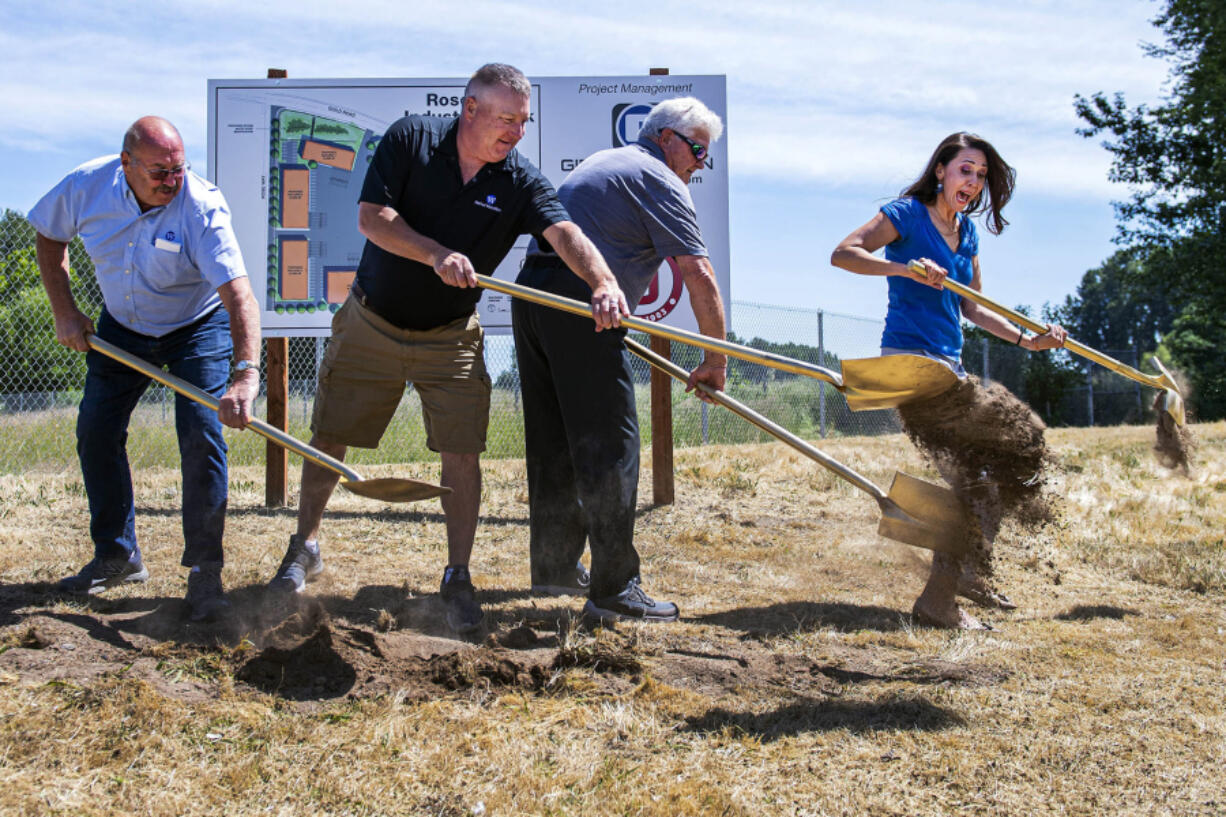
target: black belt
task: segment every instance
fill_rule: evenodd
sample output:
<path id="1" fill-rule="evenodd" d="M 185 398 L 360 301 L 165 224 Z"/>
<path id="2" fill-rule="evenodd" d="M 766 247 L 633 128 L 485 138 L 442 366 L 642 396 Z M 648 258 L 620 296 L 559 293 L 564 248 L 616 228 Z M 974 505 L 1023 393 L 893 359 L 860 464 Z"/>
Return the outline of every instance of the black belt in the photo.
<path id="1" fill-rule="evenodd" d="M 379 309 L 371 303 L 367 295 L 360 285 L 355 279 L 351 286 L 351 294 L 358 303 L 384 320 L 397 325 L 390 318 Z"/>

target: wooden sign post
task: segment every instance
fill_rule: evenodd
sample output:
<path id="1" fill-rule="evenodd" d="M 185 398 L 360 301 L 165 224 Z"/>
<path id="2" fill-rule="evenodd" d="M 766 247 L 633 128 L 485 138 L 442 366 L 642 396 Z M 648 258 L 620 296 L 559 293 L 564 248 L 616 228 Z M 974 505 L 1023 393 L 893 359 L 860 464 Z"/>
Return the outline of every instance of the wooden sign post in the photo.
<path id="1" fill-rule="evenodd" d="M 673 504 L 675 496 L 673 449 L 673 423 L 671 393 L 673 383 L 667 374 L 653 367 L 651 371 L 651 429 L 652 439 L 653 505 Z M 671 343 L 668 339 L 651 336 L 650 350 L 671 361 Z M 649 75 L 669 75 L 669 68 L 651 68 Z"/>
<path id="2" fill-rule="evenodd" d="M 264 339 L 266 368 L 265 375 L 267 398 L 267 423 L 282 431 L 287 431 L 288 411 L 288 337 L 277 337 Z M 287 479 L 288 451 L 270 440 L 266 444 L 266 508 L 284 507 L 288 501 Z M 287 70 L 269 68 L 267 74 L 268 79 L 287 78 Z"/>

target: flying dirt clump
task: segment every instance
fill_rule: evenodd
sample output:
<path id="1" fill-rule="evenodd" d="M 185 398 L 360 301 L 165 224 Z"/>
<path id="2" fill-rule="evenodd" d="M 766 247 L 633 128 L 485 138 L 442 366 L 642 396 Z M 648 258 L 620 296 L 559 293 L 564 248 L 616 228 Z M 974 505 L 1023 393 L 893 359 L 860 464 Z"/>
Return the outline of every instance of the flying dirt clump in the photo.
<path id="1" fill-rule="evenodd" d="M 1163 466 L 1172 470 L 1179 470 L 1186 476 L 1190 474 L 1191 457 L 1196 447 L 1195 437 L 1188 427 L 1178 425 L 1170 413 L 1165 410 L 1160 402 L 1163 395 L 1159 394 L 1155 407 L 1157 415 L 1156 441 L 1153 449 L 1156 457 Z"/>
<path id="2" fill-rule="evenodd" d="M 1045 470 L 1051 462 L 1044 437 L 1045 425 L 1027 405 L 998 383 L 984 387 L 978 378 L 971 376 L 936 397 L 914 401 L 898 408 L 907 434 L 937 468 L 968 511 L 970 543 L 981 576 L 991 576 L 991 546 L 1004 518 L 1009 517 L 1029 528 L 1037 528 L 1053 519 L 1053 511 L 1045 487 Z"/>

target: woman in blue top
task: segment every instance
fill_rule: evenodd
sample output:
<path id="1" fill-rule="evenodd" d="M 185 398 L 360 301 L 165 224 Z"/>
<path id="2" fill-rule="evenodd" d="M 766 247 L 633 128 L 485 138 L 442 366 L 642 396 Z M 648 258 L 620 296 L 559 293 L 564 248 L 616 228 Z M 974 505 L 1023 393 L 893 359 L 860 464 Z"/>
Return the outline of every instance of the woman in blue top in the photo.
<path id="1" fill-rule="evenodd" d="M 1066 331 L 1054 324 L 1045 334 L 1027 336 L 1025 329 L 941 287 L 946 276 L 980 291 L 982 287 L 978 255 L 978 233 L 969 216 L 982 212 L 989 231 L 998 235 L 1008 223 L 1001 213 L 1013 193 L 1015 172 L 988 142 L 972 134 L 961 132 L 946 137 L 933 153 L 920 177 L 871 219 L 844 239 L 832 253 L 831 264 L 859 274 L 887 276 L 889 299 L 881 354 L 917 354 L 944 362 L 963 380 L 961 317 L 1000 338 L 1034 352 L 1063 346 Z M 956 605 L 957 594 L 990 606 L 1014 607 L 988 584 L 990 543 L 1000 519 L 986 520 L 973 501 L 966 503 L 979 518 L 982 530 L 981 559 L 957 559 L 937 552 L 927 583 L 913 610 L 918 619 L 946 627 L 978 628 L 983 625 Z M 907 264 L 913 260 L 921 263 L 925 272 L 912 271 Z M 971 381 L 962 390 L 980 388 Z M 884 246 L 885 258 L 873 255 Z M 917 430 L 908 426 L 908 433 L 917 438 Z M 968 463 L 959 461 L 958 467 L 965 472 Z M 1034 418 L 1041 439 L 1042 424 Z M 950 480 L 949 470 L 940 470 Z"/>

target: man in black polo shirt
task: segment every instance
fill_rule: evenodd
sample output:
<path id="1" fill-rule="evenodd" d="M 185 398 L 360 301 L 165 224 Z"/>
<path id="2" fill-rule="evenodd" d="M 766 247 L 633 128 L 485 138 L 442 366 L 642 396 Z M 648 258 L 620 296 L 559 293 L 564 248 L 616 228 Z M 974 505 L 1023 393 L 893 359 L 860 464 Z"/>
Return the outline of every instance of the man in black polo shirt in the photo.
<path id="1" fill-rule="evenodd" d="M 484 614 L 475 600 L 468 565 L 476 529 L 481 481 L 478 457 L 485 447 L 490 391 L 483 355 L 483 333 L 474 308 L 480 297 L 476 273 L 491 275 L 521 233 L 544 237 L 576 274 L 593 286 L 592 309 L 597 331 L 620 326 L 620 315 L 629 313 L 624 296 L 598 250 L 570 220 L 549 182 L 514 149 L 524 134 L 530 111 L 530 85 L 522 73 L 509 65 L 489 64 L 476 71 L 467 85 L 461 115 L 453 119 L 410 115 L 392 124 L 377 148 L 361 193 L 358 227 L 367 240 L 351 296 L 333 318 L 331 343 L 321 366 L 312 425 L 314 446 L 341 460 L 349 445 L 376 448 L 409 380 L 420 395 L 428 446 L 442 456 L 442 484 L 453 491 L 443 499 L 449 555 L 440 590 L 450 627 L 466 633 L 479 628 Z M 269 590 L 296 593 L 323 569 L 317 539 L 324 509 L 338 480 L 336 473 L 304 461 L 297 530 Z"/>

